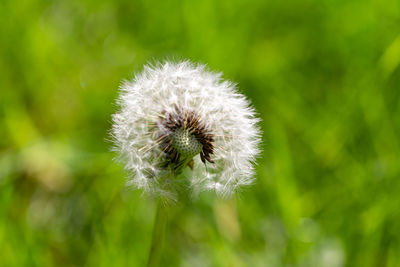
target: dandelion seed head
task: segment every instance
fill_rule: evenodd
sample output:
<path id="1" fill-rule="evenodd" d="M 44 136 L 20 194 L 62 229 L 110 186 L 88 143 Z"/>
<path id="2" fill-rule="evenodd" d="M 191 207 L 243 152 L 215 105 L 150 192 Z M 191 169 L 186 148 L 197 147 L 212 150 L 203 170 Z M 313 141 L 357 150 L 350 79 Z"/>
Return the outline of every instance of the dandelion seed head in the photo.
<path id="1" fill-rule="evenodd" d="M 176 181 L 175 176 L 188 166 L 191 170 L 191 177 L 186 177 L 194 191 L 214 190 L 218 195 L 229 196 L 242 186 L 252 184 L 254 177 L 253 166 L 256 158 L 259 154 L 260 132 L 258 125 L 259 119 L 255 116 L 255 112 L 245 97 L 237 91 L 235 84 L 221 79 L 221 74 L 208 71 L 204 65 L 196 65 L 187 61 L 175 63 L 167 62 L 153 66 L 145 66 L 143 71 L 135 76 L 132 81 L 124 81 L 118 101 L 121 110 L 113 116 L 112 136 L 121 161 L 131 176 L 128 183 L 149 193 L 173 197 Z"/>

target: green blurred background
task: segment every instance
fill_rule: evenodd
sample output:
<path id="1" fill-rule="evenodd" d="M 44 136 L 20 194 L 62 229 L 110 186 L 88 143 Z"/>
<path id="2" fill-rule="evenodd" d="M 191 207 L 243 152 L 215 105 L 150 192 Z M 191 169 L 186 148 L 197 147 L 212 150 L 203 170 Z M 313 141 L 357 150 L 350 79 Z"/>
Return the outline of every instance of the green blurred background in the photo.
<path id="1" fill-rule="evenodd" d="M 98 1 L 2 0 L 0 7 L 0 266 L 145 266 L 150 244 L 155 203 L 140 192 L 125 187 L 125 172 L 113 160 L 108 133 L 121 79 L 132 77 L 146 62 L 167 59 L 188 59 L 207 64 L 213 70 L 222 71 L 227 78 L 237 82 L 242 93 L 247 95 L 262 117 L 263 153 L 258 163 L 256 185 L 245 189 L 232 200 L 220 200 L 210 193 L 203 193 L 197 200 L 174 207 L 163 260 L 166 266 L 400 266 L 400 52 L 400 2 L 393 0 L 306 0 L 299 1 L 259 0 L 194 1 L 190 0 Z"/>

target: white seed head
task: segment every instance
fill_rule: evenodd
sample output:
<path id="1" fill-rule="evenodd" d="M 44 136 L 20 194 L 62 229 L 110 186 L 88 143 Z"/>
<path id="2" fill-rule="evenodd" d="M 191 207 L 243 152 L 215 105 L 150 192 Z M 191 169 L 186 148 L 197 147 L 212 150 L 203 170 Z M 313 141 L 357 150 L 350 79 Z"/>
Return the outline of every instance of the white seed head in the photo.
<path id="1" fill-rule="evenodd" d="M 204 65 L 196 65 L 186 61 L 176 63 L 168 62 L 154 66 L 145 66 L 143 72 L 137 74 L 132 81 L 125 81 L 121 87 L 121 92 L 118 102 L 120 109 L 113 117 L 112 134 L 120 159 L 131 175 L 129 183 L 150 193 L 174 198 L 176 178 L 188 165 L 192 169 L 190 177 L 185 177 L 194 191 L 215 190 L 218 195 L 226 196 L 232 194 L 241 186 L 251 184 L 254 178 L 253 164 L 259 153 L 260 131 L 258 125 L 259 119 L 255 117 L 255 112 L 245 97 L 237 91 L 233 83 L 221 80 L 221 74 L 208 71 Z"/>

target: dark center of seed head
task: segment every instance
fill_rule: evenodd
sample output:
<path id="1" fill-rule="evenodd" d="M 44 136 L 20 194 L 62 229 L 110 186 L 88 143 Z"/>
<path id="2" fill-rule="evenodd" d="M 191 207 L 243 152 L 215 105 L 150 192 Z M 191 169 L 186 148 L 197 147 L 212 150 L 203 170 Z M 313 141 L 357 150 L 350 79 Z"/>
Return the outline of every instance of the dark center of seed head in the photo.
<path id="1" fill-rule="evenodd" d="M 183 128 L 179 128 L 174 131 L 174 132 L 172 136 L 173 140 L 173 147 L 185 158 L 191 158 L 198 154 L 202 151 L 203 147 L 201 143 L 197 140 L 195 136 L 189 132 L 189 130 Z"/>

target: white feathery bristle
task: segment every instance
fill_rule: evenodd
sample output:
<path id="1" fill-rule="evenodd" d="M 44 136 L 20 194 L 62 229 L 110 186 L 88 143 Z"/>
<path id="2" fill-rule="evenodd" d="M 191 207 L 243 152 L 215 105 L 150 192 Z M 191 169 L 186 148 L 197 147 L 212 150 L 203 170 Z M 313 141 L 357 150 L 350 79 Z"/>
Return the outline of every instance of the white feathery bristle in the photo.
<path id="1" fill-rule="evenodd" d="M 194 157 L 194 167 L 191 177 L 187 177 L 193 190 L 197 192 L 207 190 L 214 190 L 218 195 L 229 196 L 242 186 L 252 184 L 254 177 L 253 163 L 259 154 L 260 132 L 258 125 L 259 119 L 255 116 L 255 112 L 245 97 L 237 91 L 235 84 L 221 79 L 221 74 L 208 71 L 204 65 L 196 64 L 187 61 L 176 63 L 167 62 L 153 66 L 145 66 L 143 72 L 137 74 L 132 81 L 126 81 L 122 84 L 118 103 L 121 109 L 113 117 L 112 135 L 121 160 L 131 177 L 128 183 L 149 193 L 170 197 L 174 195 L 174 180 L 171 176 L 171 170 L 159 164 L 164 156 L 154 136 L 154 124 L 163 112 L 172 112 L 175 107 L 194 111 L 199 117 L 202 124 L 206 126 L 214 137 L 214 151 L 212 155 L 213 163 L 203 164 L 199 155 Z"/>

